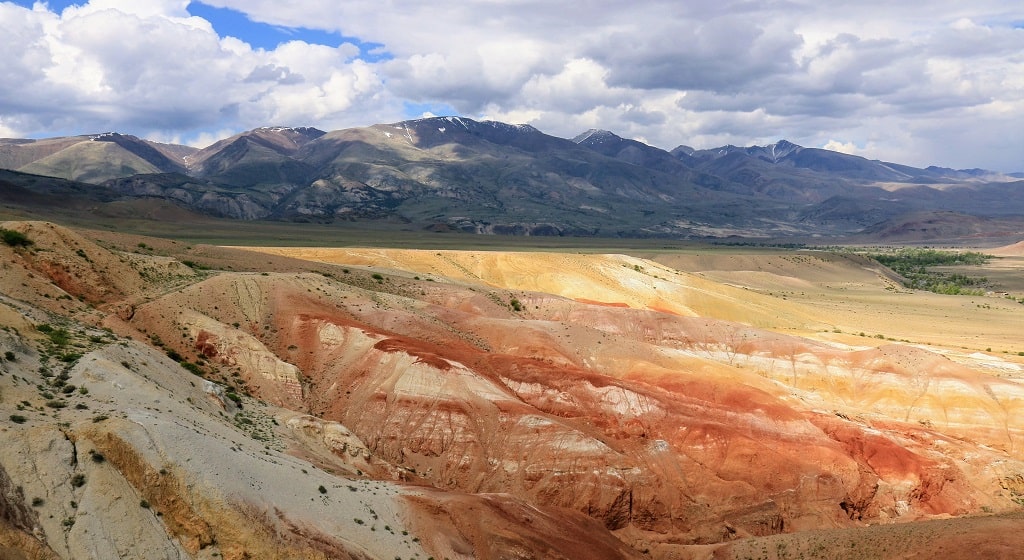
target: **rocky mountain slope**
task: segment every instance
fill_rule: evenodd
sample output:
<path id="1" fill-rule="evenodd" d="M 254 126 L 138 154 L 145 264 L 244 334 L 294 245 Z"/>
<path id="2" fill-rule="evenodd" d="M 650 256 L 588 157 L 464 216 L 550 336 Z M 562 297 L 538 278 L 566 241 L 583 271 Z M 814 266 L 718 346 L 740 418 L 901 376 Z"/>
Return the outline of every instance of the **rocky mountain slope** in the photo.
<path id="1" fill-rule="evenodd" d="M 183 173 L 187 170 L 183 159 L 196 150 L 183 146 L 169 145 L 146 141 L 133 136 L 110 132 L 100 134 L 39 140 L 11 139 L 0 139 L 0 167 L 21 172 L 97 184 L 112 179 L 139 174 L 170 173 Z"/>
<path id="2" fill-rule="evenodd" d="M 905 538 L 933 528 L 910 522 L 991 513 L 977 530 L 992 531 L 1018 512 L 1024 493 L 1022 364 L 1008 357 L 970 355 L 943 347 L 834 334 L 850 329 L 844 316 L 748 286 L 628 256 L 397 250 L 244 251 L 70 230 L 44 222 L 7 222 L 2 261 L 0 361 L 0 551 L 14 558 L 133 557 L 172 558 L 731 558 L 782 535 L 898 523 L 902 532 L 871 534 L 898 558 L 938 551 L 950 541 Z M 809 280 L 785 280 L 792 289 L 839 282 L 885 293 L 886 271 L 853 256 L 796 254 L 764 271 L 814 271 Z M 1013 301 L 992 300 L 1009 329 L 1022 326 Z M 848 540 L 821 540 L 818 556 L 847 553 Z"/>
<path id="3" fill-rule="evenodd" d="M 656 237 L 754 236 L 784 237 L 849 235 L 873 227 L 879 230 L 913 212 L 954 211 L 969 219 L 1000 217 L 1013 221 L 1012 231 L 1020 231 L 1024 209 L 1019 203 L 1020 178 L 979 170 L 921 169 L 792 144 L 784 140 L 765 146 L 662 150 L 598 129 L 568 140 L 547 135 L 532 127 L 454 117 L 439 117 L 324 133 L 312 128 L 265 127 L 237 135 L 198 151 L 180 150 L 115 134 L 41 141 L 0 140 L 0 166 L 24 172 L 90 182 L 109 197 L 164 200 L 212 215 L 244 220 L 261 219 L 326 222 L 373 221 L 405 228 L 497 234 Z M 989 234 L 1005 233 L 1003 226 L 994 226 Z"/>

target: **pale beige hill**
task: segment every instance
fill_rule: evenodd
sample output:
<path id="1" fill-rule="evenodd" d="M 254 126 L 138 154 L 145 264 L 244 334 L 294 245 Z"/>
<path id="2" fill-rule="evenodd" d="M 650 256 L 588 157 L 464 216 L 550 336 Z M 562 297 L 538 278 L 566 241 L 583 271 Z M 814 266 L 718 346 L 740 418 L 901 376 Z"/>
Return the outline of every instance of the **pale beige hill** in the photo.
<path id="1" fill-rule="evenodd" d="M 49 222 L 1 222 L 0 227 L 23 233 L 32 243 L 27 247 L 12 247 L 0 244 L 0 255 L 4 260 L 5 274 L 4 293 L 45 309 L 61 313 L 89 313 L 89 305 L 107 311 L 129 313 L 132 305 L 151 295 L 194 281 L 198 276 L 197 272 L 174 259 L 150 254 L 110 251 L 76 232 Z"/>
<path id="2" fill-rule="evenodd" d="M 1024 241 L 1019 242 L 1006 246 L 984 250 L 984 252 L 992 255 L 1006 257 L 1024 257 Z"/>
<path id="3" fill-rule="evenodd" d="M 771 297 L 775 300 L 814 309 L 818 320 L 831 326 L 826 333 L 804 333 L 817 338 L 855 345 L 873 345 L 887 341 L 906 341 L 929 345 L 944 352 L 966 356 L 980 351 L 995 353 L 990 362 L 1022 362 L 1016 356 L 1024 347 L 1020 334 L 1024 329 L 1024 315 L 1018 302 L 1002 297 L 981 297 L 947 296 L 905 289 L 895 275 L 872 261 L 853 254 L 832 254 L 819 251 L 729 250 L 689 254 L 646 254 L 660 263 L 727 284 L 745 288 Z M 992 261 L 980 269 L 956 271 L 976 276 L 986 276 L 1013 292 L 1024 289 L 1024 262 L 1019 259 L 1005 258 Z M 1018 370 L 1011 365 L 1009 372 Z"/>
<path id="4" fill-rule="evenodd" d="M 1003 298 L 973 298 L 907 291 L 889 270 L 860 256 L 813 251 L 743 250 L 708 251 L 691 254 L 640 253 L 646 260 L 627 256 L 483 251 L 429 251 L 385 249 L 247 248 L 265 253 L 333 263 L 402 271 L 427 277 L 454 278 L 512 290 L 533 290 L 600 304 L 665 311 L 686 316 L 712 317 L 852 345 L 872 345 L 895 340 L 933 345 L 943 351 L 966 355 L 987 349 L 1011 359 L 1024 348 L 1019 332 L 1024 332 L 1024 317 L 1017 302 Z M 1002 263 L 1012 267 L 1003 272 L 1009 276 L 1021 276 L 1024 270 L 1020 263 Z"/>
<path id="5" fill-rule="evenodd" d="M 597 255 L 479 251 L 442 251 L 375 249 L 273 248 L 247 248 L 256 251 L 328 263 L 357 265 L 399 270 L 441 278 L 452 278 L 512 290 L 534 291 L 558 295 L 579 301 L 604 305 L 656 310 L 686 316 L 707 316 L 769 328 L 816 329 L 826 325 L 815 319 L 810 310 L 739 288 L 708 280 L 692 274 L 660 265 L 654 262 L 623 255 Z"/>
<path id="6" fill-rule="evenodd" d="M 71 146 L 88 140 L 88 136 L 74 136 L 72 137 L 62 137 L 36 140 L 22 139 L 0 139 L 0 167 L 7 169 L 18 169 L 33 162 L 51 155 Z"/>
<path id="7" fill-rule="evenodd" d="M 141 173 L 161 173 L 160 169 L 138 156 L 124 149 L 114 142 L 84 140 L 57 152 L 18 168 L 20 172 L 49 176 L 90 183 L 101 183 L 106 180 L 124 177 Z"/>

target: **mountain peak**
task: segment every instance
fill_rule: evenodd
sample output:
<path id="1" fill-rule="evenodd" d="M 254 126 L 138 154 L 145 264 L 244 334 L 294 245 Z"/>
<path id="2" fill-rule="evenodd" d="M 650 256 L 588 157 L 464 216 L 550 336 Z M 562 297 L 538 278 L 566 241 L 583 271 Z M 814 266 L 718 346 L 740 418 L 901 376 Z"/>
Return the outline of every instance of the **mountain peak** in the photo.
<path id="1" fill-rule="evenodd" d="M 265 127 L 259 127 L 249 132 L 252 133 L 259 132 L 268 133 L 294 133 L 309 136 L 320 137 L 326 132 L 313 127 L 297 127 L 275 126 L 267 126 Z"/>
<path id="2" fill-rule="evenodd" d="M 572 139 L 575 144 L 590 145 L 609 141 L 621 140 L 621 137 L 609 131 L 601 129 L 590 129 Z"/>
<path id="3" fill-rule="evenodd" d="M 755 146 L 747 149 L 748 153 L 764 158 L 776 163 L 785 157 L 803 150 L 803 147 L 783 139 L 777 142 L 763 146 Z"/>

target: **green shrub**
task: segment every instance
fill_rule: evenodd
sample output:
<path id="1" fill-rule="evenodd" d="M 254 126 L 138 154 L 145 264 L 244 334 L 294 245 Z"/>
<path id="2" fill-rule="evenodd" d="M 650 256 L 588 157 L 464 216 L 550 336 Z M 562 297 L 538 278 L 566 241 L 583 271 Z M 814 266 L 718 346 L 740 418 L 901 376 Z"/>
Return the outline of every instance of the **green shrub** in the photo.
<path id="1" fill-rule="evenodd" d="M 70 341 L 70 332 L 63 328 L 56 328 L 51 325 L 45 323 L 37 326 L 36 329 L 40 332 L 46 334 L 50 340 L 54 345 L 61 346 L 67 345 Z"/>
<path id="2" fill-rule="evenodd" d="M 34 243 L 24 234 L 17 231 L 0 228 L 0 238 L 6 245 L 14 247 L 26 247 Z"/>
<path id="3" fill-rule="evenodd" d="M 26 422 L 27 418 L 23 416 L 14 414 L 16 415 L 10 415 L 9 417 L 10 421 L 11 421 L 17 424 L 22 424 Z"/>
<path id="4" fill-rule="evenodd" d="M 197 364 L 191 362 L 185 361 L 180 361 L 179 363 L 182 367 L 195 375 L 202 377 L 205 373 L 205 371 L 202 367 Z"/>

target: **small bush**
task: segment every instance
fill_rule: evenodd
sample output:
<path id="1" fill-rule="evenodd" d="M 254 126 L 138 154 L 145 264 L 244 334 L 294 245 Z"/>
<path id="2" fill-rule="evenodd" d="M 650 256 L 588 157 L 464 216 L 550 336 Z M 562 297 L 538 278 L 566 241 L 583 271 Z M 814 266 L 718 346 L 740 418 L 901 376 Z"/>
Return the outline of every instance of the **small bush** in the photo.
<path id="1" fill-rule="evenodd" d="M 202 377 L 205 373 L 205 371 L 202 367 L 197 364 L 191 362 L 185 361 L 180 361 L 179 364 L 182 367 L 195 375 Z"/>
<path id="2" fill-rule="evenodd" d="M 65 328 L 55 328 L 44 325 L 38 329 L 42 332 L 46 333 L 52 343 L 57 346 L 66 346 L 70 341 L 70 334 Z M 49 327 L 48 330 L 43 330 L 43 326 Z"/>
<path id="3" fill-rule="evenodd" d="M 321 494 L 325 494 L 327 493 L 327 489 L 322 485 L 321 484 L 318 488 L 318 490 Z"/>
<path id="4" fill-rule="evenodd" d="M 143 499 L 142 499 L 139 504 L 141 508 L 149 509 L 150 508 L 150 504 L 147 500 Z"/>
<path id="5" fill-rule="evenodd" d="M 34 497 L 31 502 L 32 507 L 38 507 L 42 506 L 45 502 L 44 498 L 38 497 Z"/>
<path id="6" fill-rule="evenodd" d="M 16 415 L 10 415 L 9 417 L 10 421 L 15 423 L 18 424 L 22 424 L 26 422 L 27 420 L 28 419 L 24 416 L 14 414 Z"/>
<path id="7" fill-rule="evenodd" d="M 17 231 L 0 228 L 0 238 L 6 245 L 14 247 L 26 247 L 34 243 L 24 234 Z"/>
<path id="8" fill-rule="evenodd" d="M 11 351 L 5 351 L 4 355 L 4 359 L 8 361 L 16 361 L 16 355 Z"/>
<path id="9" fill-rule="evenodd" d="M 85 485 L 86 481 L 86 478 L 84 474 L 75 474 L 70 480 L 72 487 L 79 488 Z"/>

